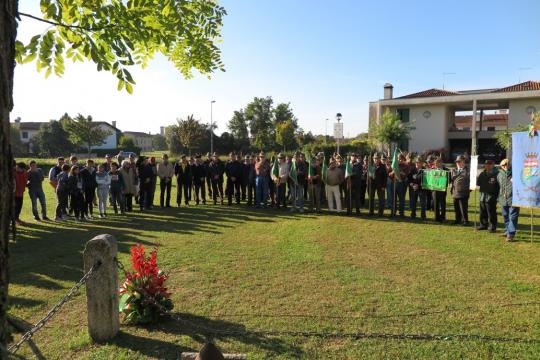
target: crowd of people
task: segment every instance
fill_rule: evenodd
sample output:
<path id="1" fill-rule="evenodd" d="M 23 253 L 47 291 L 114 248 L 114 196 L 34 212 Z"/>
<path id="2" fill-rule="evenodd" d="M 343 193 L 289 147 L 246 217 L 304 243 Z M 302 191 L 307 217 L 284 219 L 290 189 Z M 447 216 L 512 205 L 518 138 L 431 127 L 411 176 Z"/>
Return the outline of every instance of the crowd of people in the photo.
<path id="1" fill-rule="evenodd" d="M 307 210 L 320 213 L 324 204 L 333 213 L 360 214 L 362 209 L 367 207 L 369 216 L 383 216 L 386 209 L 393 216 L 405 217 L 406 199 L 408 194 L 410 217 L 426 220 L 428 211 L 434 211 L 434 220 L 441 223 L 446 222 L 446 202 L 448 189 L 436 191 L 424 189 L 422 178 L 428 169 L 445 170 L 453 202 L 455 215 L 454 224 L 469 225 L 468 205 L 470 194 L 470 174 L 465 157 L 460 156 L 455 160 L 456 167 L 450 170 L 444 166 L 442 159 L 433 156 L 412 158 L 411 154 L 399 154 L 396 168 L 387 157 L 376 154 L 361 158 L 354 152 L 346 159 L 335 153 L 327 162 L 323 153 L 307 158 L 299 151 L 290 156 L 281 153 L 269 160 L 264 153 L 241 156 L 233 152 L 225 162 L 215 153 L 190 157 L 184 156 L 177 162 L 171 162 L 166 153 L 158 163 L 154 157 L 136 157 L 132 153 L 126 160 L 121 152 L 114 158 L 108 154 L 104 162 L 96 164 L 91 158 L 82 163 L 73 155 L 67 162 L 61 157 L 57 159 L 57 164 L 51 168 L 47 177 L 34 161 L 14 164 L 15 192 L 15 206 L 14 219 L 19 225 L 24 193 L 27 188 L 35 221 L 48 220 L 45 195 L 42 185 L 46 178 L 54 189 L 57 199 L 55 221 L 63 221 L 71 217 L 81 221 L 108 217 L 108 208 L 112 207 L 114 214 L 125 214 L 138 206 L 142 212 L 154 208 L 154 194 L 159 183 L 159 207 L 170 208 L 172 183 L 176 180 L 176 206 L 204 205 L 208 202 L 231 205 L 245 203 L 248 207 L 286 209 L 292 212 L 303 212 Z M 519 209 L 512 206 L 512 177 L 508 162 L 505 158 L 496 169 L 492 161 L 486 161 L 484 169 L 477 178 L 480 195 L 480 220 L 478 230 L 497 231 L 497 202 L 501 207 L 507 241 L 512 241 L 516 233 Z M 41 218 L 38 207 L 38 201 L 41 208 Z"/>

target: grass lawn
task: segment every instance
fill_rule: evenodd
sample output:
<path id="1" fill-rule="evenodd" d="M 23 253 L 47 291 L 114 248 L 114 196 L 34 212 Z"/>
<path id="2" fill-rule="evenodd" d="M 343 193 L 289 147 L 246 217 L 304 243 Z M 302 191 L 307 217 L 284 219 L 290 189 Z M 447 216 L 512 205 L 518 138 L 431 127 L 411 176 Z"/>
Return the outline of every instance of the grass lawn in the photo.
<path id="1" fill-rule="evenodd" d="M 506 244 L 502 237 L 468 228 L 391 219 L 288 213 L 271 210 L 251 210 L 243 206 L 206 206 L 139 212 L 86 223 L 36 223 L 31 220 L 30 201 L 26 194 L 22 219 L 28 223 L 20 229 L 17 240 L 11 243 L 11 313 L 33 323 L 52 307 L 82 275 L 82 253 L 86 241 L 99 234 L 108 233 L 117 237 L 121 262 L 128 263 L 130 245 L 140 243 L 148 247 L 160 244 L 158 263 L 170 273 L 169 283 L 176 311 L 192 324 L 166 319 L 157 325 L 145 327 L 123 326 L 116 340 L 104 345 L 93 344 L 86 332 L 86 301 L 84 291 L 68 304 L 33 340 L 47 359 L 177 359 L 180 352 L 199 349 L 205 337 L 196 324 L 223 330 L 246 331 L 246 335 L 218 336 L 215 341 L 224 351 L 249 353 L 249 359 L 336 359 L 385 358 L 444 359 L 471 358 L 478 359 L 540 359 L 540 343 L 526 343 L 471 340 L 430 341 L 261 336 L 256 330 L 289 331 L 456 334 L 477 334 L 501 337 L 540 339 L 540 242 L 529 243 L 527 217 L 523 217 L 516 243 Z M 47 191 L 49 217 L 53 215 L 55 201 L 50 186 L 43 184 Z M 29 346 L 24 344 L 19 353 L 30 358 L 34 356 Z"/>

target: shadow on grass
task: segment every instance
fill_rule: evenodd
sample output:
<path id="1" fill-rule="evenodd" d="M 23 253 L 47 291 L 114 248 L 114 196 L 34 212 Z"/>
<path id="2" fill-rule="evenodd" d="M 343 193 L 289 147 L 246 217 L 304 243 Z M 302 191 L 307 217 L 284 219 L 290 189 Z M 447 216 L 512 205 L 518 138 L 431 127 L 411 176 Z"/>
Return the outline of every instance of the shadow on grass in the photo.
<path id="1" fill-rule="evenodd" d="M 30 222 L 19 228 L 16 240 L 10 243 L 11 260 L 11 282 L 15 284 L 28 285 L 44 289 L 59 290 L 70 286 L 58 282 L 77 282 L 82 276 L 82 255 L 86 242 L 98 235 L 106 233 L 116 236 L 119 254 L 128 254 L 131 246 L 136 243 L 151 247 L 157 244 L 159 240 L 157 233 L 188 235 L 201 234 L 221 234 L 224 229 L 251 222 L 274 223 L 284 219 L 298 221 L 305 218 L 310 218 L 315 215 L 293 213 L 271 209 L 255 209 L 244 206 L 193 206 L 176 208 L 156 209 L 142 212 L 136 211 L 123 215 L 111 215 L 107 218 L 80 223 L 72 220 L 60 222 Z"/>
<path id="2" fill-rule="evenodd" d="M 208 318 L 185 313 L 176 313 L 174 318 L 163 318 L 159 324 L 145 327 L 148 331 L 158 331 L 180 337 L 187 336 L 199 343 L 201 347 L 209 339 L 216 341 L 218 346 L 220 341 L 227 342 L 234 341 L 248 345 L 269 353 L 283 355 L 289 358 L 300 358 L 303 352 L 300 348 L 281 339 L 263 337 L 246 329 L 244 325 L 222 320 Z M 134 350 L 151 357 L 179 358 L 180 353 L 186 351 L 196 351 L 200 348 L 192 349 L 181 346 L 174 342 L 167 342 L 133 335 L 123 331 L 110 343 L 119 347 Z M 230 349 L 230 352 L 240 352 L 236 349 Z"/>

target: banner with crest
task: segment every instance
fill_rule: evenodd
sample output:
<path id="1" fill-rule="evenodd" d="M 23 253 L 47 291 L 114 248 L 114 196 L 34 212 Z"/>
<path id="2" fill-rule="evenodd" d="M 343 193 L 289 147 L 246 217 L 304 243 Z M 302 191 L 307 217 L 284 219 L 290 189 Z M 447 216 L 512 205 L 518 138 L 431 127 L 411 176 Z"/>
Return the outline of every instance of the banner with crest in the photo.
<path id="1" fill-rule="evenodd" d="M 513 202 L 513 206 L 524 207 L 540 207 L 540 138 L 535 130 L 526 132 L 516 132 L 512 134 L 512 172 L 513 176 L 512 180 Z"/>

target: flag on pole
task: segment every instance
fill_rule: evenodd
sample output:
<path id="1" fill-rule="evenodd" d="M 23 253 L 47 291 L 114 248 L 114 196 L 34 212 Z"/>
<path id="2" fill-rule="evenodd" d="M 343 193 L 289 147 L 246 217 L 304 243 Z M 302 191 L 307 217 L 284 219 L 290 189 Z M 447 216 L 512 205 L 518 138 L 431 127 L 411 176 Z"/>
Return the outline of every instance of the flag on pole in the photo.
<path id="1" fill-rule="evenodd" d="M 272 170 L 272 174 L 275 178 L 279 178 L 279 165 L 277 157 L 274 161 L 274 162 Z"/>
<path id="2" fill-rule="evenodd" d="M 314 169 L 312 163 L 312 159 L 311 154 L 308 153 L 307 157 L 308 169 L 308 179 L 312 179 L 312 178 L 314 175 Z"/>
<path id="3" fill-rule="evenodd" d="M 297 168 L 296 161 L 292 161 L 291 168 L 289 174 L 289 178 L 294 182 L 295 186 L 298 185 L 297 172 Z"/>
<path id="4" fill-rule="evenodd" d="M 322 179 L 326 184 L 327 180 L 327 176 L 328 168 L 326 163 L 326 159 L 324 157 L 323 159 L 323 163 L 321 172 L 322 178 Z"/>
<path id="5" fill-rule="evenodd" d="M 346 179 L 352 176 L 353 172 L 352 165 L 350 161 L 350 157 L 349 157 L 346 163 L 345 168 L 345 179 Z"/>
<path id="6" fill-rule="evenodd" d="M 393 171 L 395 175 L 395 179 L 399 179 L 400 175 L 400 170 L 398 160 L 398 148 L 396 147 L 394 151 L 393 157 L 391 165 L 392 171 Z"/>

